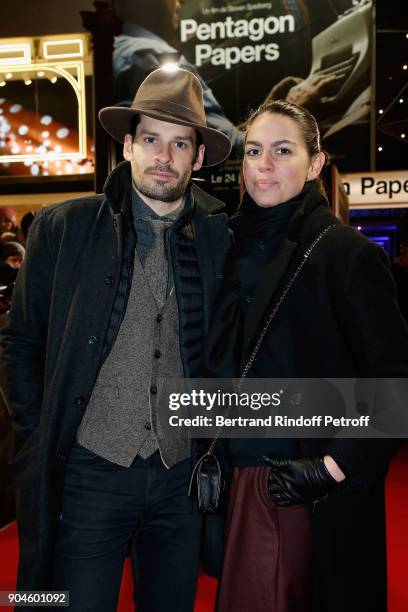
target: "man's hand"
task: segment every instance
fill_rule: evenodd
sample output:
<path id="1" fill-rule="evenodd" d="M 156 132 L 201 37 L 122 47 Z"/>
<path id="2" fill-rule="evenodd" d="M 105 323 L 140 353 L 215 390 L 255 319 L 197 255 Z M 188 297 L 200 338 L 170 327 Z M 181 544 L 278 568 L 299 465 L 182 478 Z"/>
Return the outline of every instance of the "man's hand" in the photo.
<path id="1" fill-rule="evenodd" d="M 331 492 L 338 488 L 339 482 L 332 476 L 327 468 L 323 457 L 302 458 L 294 460 L 290 460 L 270 458 L 265 456 L 264 458 L 272 468 L 269 477 L 268 483 L 269 493 L 273 502 L 277 505 L 283 507 L 308 503 L 317 501 L 325 497 Z M 338 467 L 339 472 L 343 477 L 338 480 L 344 479 L 344 475 Z"/>
<path id="2" fill-rule="evenodd" d="M 297 84 L 291 87 L 288 92 L 286 98 L 288 102 L 297 104 L 308 108 L 320 102 L 321 97 L 327 92 L 329 86 L 336 82 L 340 77 L 334 74 L 325 74 L 321 75 L 313 75 L 304 80 L 300 80 Z"/>

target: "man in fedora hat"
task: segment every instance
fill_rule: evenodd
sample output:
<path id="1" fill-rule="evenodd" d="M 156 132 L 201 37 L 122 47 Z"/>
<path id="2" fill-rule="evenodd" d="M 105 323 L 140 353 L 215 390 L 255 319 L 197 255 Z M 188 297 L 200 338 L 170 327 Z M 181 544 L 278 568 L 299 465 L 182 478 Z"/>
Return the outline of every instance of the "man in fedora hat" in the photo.
<path id="1" fill-rule="evenodd" d="M 223 205 L 190 183 L 191 172 L 203 166 L 220 163 L 230 152 L 230 141 L 223 134 L 207 127 L 200 83 L 190 72 L 181 69 L 174 72 L 155 71 L 140 85 L 131 108 L 110 107 L 100 110 L 100 119 L 107 132 L 123 143 L 125 161 L 118 165 L 107 179 L 104 193 L 48 207 L 37 215 L 31 227 L 26 258 L 17 280 L 10 320 L 1 337 L 6 378 L 6 390 L 19 448 L 11 466 L 16 484 L 21 553 L 17 589 L 70 591 L 70 610 L 115 611 L 125 556 L 130 551 L 138 611 L 193 611 L 200 548 L 201 518 L 187 492 L 190 473 L 190 444 L 187 440 L 158 438 L 157 399 L 163 377 L 190 377 L 196 368 L 229 241 L 226 216 L 218 212 Z"/>

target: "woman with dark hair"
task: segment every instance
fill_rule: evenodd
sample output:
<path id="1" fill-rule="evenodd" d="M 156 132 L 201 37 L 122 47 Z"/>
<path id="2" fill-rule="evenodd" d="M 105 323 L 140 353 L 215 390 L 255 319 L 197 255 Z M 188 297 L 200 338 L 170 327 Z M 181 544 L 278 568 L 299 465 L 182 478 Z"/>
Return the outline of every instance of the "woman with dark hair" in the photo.
<path id="1" fill-rule="evenodd" d="M 325 161 L 316 121 L 307 110 L 287 102 L 275 101 L 260 107 L 247 122 L 243 168 L 245 191 L 240 209 L 230 222 L 235 238 L 225 273 L 225 282 L 213 319 L 204 356 L 205 375 L 214 377 L 306 379 L 406 377 L 408 373 L 408 331 L 396 305 L 394 288 L 385 252 L 353 229 L 341 224 L 332 214 L 322 190 L 319 175 Z M 386 561 L 384 507 L 384 478 L 396 444 L 390 439 L 261 439 L 229 439 L 229 448 L 234 468 L 228 511 L 223 573 L 220 587 L 218 608 L 219 612 L 386 612 Z"/>

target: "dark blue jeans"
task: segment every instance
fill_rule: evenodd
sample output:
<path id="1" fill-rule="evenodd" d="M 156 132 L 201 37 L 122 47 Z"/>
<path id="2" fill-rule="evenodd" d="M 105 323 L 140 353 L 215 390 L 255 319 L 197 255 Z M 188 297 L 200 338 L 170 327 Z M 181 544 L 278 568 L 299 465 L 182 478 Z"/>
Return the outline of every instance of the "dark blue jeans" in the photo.
<path id="1" fill-rule="evenodd" d="M 182 461 L 169 470 L 164 467 L 158 452 L 145 461 L 138 457 L 129 468 L 118 466 L 77 445 L 75 445 L 67 465 L 63 501 L 55 554 L 54 589 L 70 591 L 70 611 L 112 612 L 116 610 L 125 555 L 130 552 L 135 585 L 135 602 L 138 612 L 193 612 L 199 563 L 202 523 L 202 517 L 187 494 L 188 481 L 190 473 L 190 460 Z"/>

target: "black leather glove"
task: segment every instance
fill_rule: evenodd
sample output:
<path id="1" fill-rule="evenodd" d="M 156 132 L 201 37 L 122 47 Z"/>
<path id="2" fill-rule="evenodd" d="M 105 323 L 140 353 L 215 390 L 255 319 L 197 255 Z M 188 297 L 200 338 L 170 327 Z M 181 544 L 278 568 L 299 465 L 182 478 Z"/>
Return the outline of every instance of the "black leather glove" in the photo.
<path id="1" fill-rule="evenodd" d="M 291 460 L 271 458 L 264 456 L 264 458 L 272 468 L 269 476 L 268 485 L 270 497 L 276 505 L 284 507 L 294 505 L 316 502 L 325 497 L 331 492 L 338 488 L 339 484 L 330 474 L 325 465 L 322 457 L 301 458 L 295 460 Z"/>

